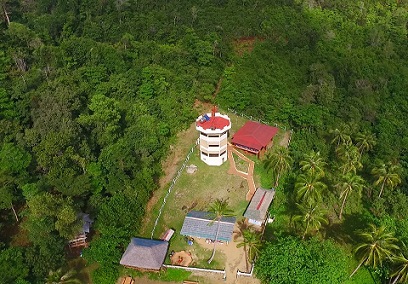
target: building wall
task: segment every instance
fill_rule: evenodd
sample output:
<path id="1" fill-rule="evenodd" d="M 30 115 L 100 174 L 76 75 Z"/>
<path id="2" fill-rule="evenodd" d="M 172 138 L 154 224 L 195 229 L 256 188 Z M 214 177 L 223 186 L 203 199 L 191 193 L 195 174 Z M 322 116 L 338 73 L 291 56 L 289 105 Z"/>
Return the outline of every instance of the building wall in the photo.
<path id="1" fill-rule="evenodd" d="M 196 127 L 197 130 L 200 131 L 200 157 L 202 161 L 209 165 L 214 166 L 218 166 L 223 164 L 228 158 L 227 150 L 228 138 L 229 129 L 231 128 L 231 124 L 223 129 L 204 129 L 200 127 Z M 228 116 L 218 114 L 217 112 L 217 116 L 221 116 L 229 120 Z M 201 118 L 199 116 L 198 120 Z"/>

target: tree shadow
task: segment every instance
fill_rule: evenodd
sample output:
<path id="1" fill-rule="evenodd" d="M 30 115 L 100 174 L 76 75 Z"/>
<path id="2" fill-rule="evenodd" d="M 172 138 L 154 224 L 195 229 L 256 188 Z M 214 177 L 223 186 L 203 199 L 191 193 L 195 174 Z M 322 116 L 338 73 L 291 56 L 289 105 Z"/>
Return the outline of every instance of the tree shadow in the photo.
<path id="1" fill-rule="evenodd" d="M 328 225 L 324 227 L 326 231 L 326 237 L 331 238 L 342 244 L 350 244 L 354 245 L 354 244 L 358 243 L 359 238 L 359 233 L 365 229 L 369 225 L 367 224 L 373 223 L 373 219 L 370 215 L 362 213 L 356 213 L 352 214 L 344 214 L 343 219 L 341 223 L 333 223 Z"/>

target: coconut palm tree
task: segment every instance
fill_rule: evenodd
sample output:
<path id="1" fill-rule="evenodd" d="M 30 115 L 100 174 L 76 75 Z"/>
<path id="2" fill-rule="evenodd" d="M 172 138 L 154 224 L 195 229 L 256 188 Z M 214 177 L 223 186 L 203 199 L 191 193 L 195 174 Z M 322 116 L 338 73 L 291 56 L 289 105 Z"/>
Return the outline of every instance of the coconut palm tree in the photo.
<path id="1" fill-rule="evenodd" d="M 407 283 L 408 281 L 408 260 L 402 252 L 400 255 L 392 257 L 392 264 L 394 268 L 390 276 L 392 281 L 392 284 L 399 283 Z"/>
<path id="2" fill-rule="evenodd" d="M 339 217 L 340 221 L 342 219 L 342 215 L 346 201 L 349 196 L 355 192 L 360 196 L 361 195 L 361 191 L 364 185 L 364 179 L 359 176 L 352 173 L 349 173 L 344 176 L 343 177 L 341 181 L 335 185 L 340 191 L 340 198 L 342 201 Z"/>
<path id="3" fill-rule="evenodd" d="M 211 263 L 215 255 L 216 245 L 216 244 L 218 240 L 218 236 L 222 217 L 230 217 L 234 215 L 232 210 L 230 209 L 227 201 L 222 199 L 216 199 L 210 206 L 209 210 L 208 211 L 214 215 L 214 218 L 211 224 L 209 225 L 213 225 L 213 222 L 217 221 L 217 229 L 215 238 L 214 243 L 212 255 L 208 261 L 208 263 Z"/>
<path id="4" fill-rule="evenodd" d="M 299 163 L 302 171 L 313 176 L 315 175 L 320 176 L 324 176 L 324 167 L 327 163 L 321 158 L 320 153 L 320 152 L 311 151 L 309 154 L 305 155 L 304 160 L 303 160 Z"/>
<path id="5" fill-rule="evenodd" d="M 343 174 L 345 174 L 348 172 L 352 172 L 356 173 L 358 169 L 362 169 L 362 165 L 360 161 L 360 153 L 357 147 L 352 144 L 349 142 L 344 144 L 343 144 L 336 148 L 336 153 L 339 159 L 342 163 L 341 167 L 339 168 L 341 169 Z"/>
<path id="6" fill-rule="evenodd" d="M 249 271 L 249 267 L 248 263 L 254 260 L 255 257 L 259 254 L 259 250 L 262 244 L 260 237 L 260 235 L 253 230 L 249 229 L 246 229 L 242 231 L 243 240 L 235 246 L 238 248 L 240 247 L 244 247 L 245 256 L 246 260 L 246 271 Z"/>
<path id="7" fill-rule="evenodd" d="M 360 235 L 363 240 L 364 241 L 355 248 L 355 253 L 361 257 L 359 264 L 350 276 L 351 277 L 355 274 L 362 265 L 368 265 L 376 268 L 382 265 L 382 263 L 385 259 L 389 259 L 395 255 L 399 248 L 395 243 L 397 243 L 398 239 L 394 237 L 393 233 L 387 232 L 385 226 L 376 227 L 374 224 L 370 224 L 371 231 L 369 232 L 360 233 Z"/>
<path id="8" fill-rule="evenodd" d="M 336 147 L 338 147 L 342 144 L 345 144 L 351 141 L 350 135 L 349 134 L 350 130 L 348 126 L 346 124 L 342 124 L 339 128 L 333 129 L 329 131 L 333 136 L 333 138 L 331 142 L 332 144 L 336 144 Z"/>
<path id="9" fill-rule="evenodd" d="M 57 269 L 59 270 L 53 271 L 49 271 L 49 273 L 46 279 L 46 284 L 80 284 L 82 283 L 79 279 L 75 278 L 76 274 L 77 274 L 75 270 L 71 269 L 71 270 L 66 271 L 61 268 Z"/>
<path id="10" fill-rule="evenodd" d="M 300 201 L 306 201 L 310 203 L 311 202 L 320 200 L 322 191 L 327 188 L 326 184 L 320 181 L 318 176 L 314 176 L 302 174 L 300 175 L 299 175 L 295 184 L 296 194 L 297 200 Z"/>
<path id="11" fill-rule="evenodd" d="M 328 221 L 325 215 L 327 213 L 323 209 L 318 206 L 316 202 L 304 202 L 300 204 L 296 203 L 300 213 L 296 215 L 291 219 L 296 223 L 301 223 L 304 227 L 304 231 L 302 237 L 303 240 L 310 231 L 318 231 L 324 223 L 327 225 Z"/>
<path id="12" fill-rule="evenodd" d="M 275 183 L 275 187 L 278 186 L 279 179 L 281 175 L 285 172 L 290 169 L 291 166 L 293 161 L 287 148 L 279 146 L 273 151 L 268 155 L 265 163 L 265 167 L 268 171 L 272 169 L 276 177 Z"/>
<path id="13" fill-rule="evenodd" d="M 369 132 L 360 132 L 355 136 L 356 145 L 358 148 L 361 156 L 363 153 L 363 152 L 372 150 L 376 143 L 375 137 L 374 134 L 373 134 Z"/>
<path id="14" fill-rule="evenodd" d="M 400 166 L 398 165 L 393 164 L 389 163 L 385 164 L 386 163 L 382 163 L 379 167 L 376 167 L 372 169 L 371 173 L 375 176 L 376 180 L 373 184 L 377 186 L 381 184 L 379 196 L 380 198 L 385 187 L 386 186 L 393 188 L 394 188 L 399 184 L 401 183 L 401 179 L 398 173 L 400 170 Z"/>

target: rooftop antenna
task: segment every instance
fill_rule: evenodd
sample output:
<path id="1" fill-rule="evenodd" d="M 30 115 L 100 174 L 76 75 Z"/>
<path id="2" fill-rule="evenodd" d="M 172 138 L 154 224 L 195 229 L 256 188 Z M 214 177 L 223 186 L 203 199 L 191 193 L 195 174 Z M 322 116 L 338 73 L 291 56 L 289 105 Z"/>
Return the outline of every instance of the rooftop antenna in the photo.
<path id="1" fill-rule="evenodd" d="M 217 109 L 216 105 L 214 105 L 212 109 L 212 118 L 215 117 L 215 112 L 216 114 Z"/>

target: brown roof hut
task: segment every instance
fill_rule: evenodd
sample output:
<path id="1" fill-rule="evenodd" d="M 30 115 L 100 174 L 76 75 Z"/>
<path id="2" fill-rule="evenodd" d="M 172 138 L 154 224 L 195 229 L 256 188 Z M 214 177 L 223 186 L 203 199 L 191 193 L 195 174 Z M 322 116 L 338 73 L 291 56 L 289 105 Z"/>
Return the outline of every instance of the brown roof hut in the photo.
<path id="1" fill-rule="evenodd" d="M 167 252 L 169 244 L 167 241 L 138 238 L 132 238 L 129 244 L 120 261 L 120 264 L 127 267 L 140 270 L 154 270 L 156 271 L 160 270 L 165 259 Z"/>

